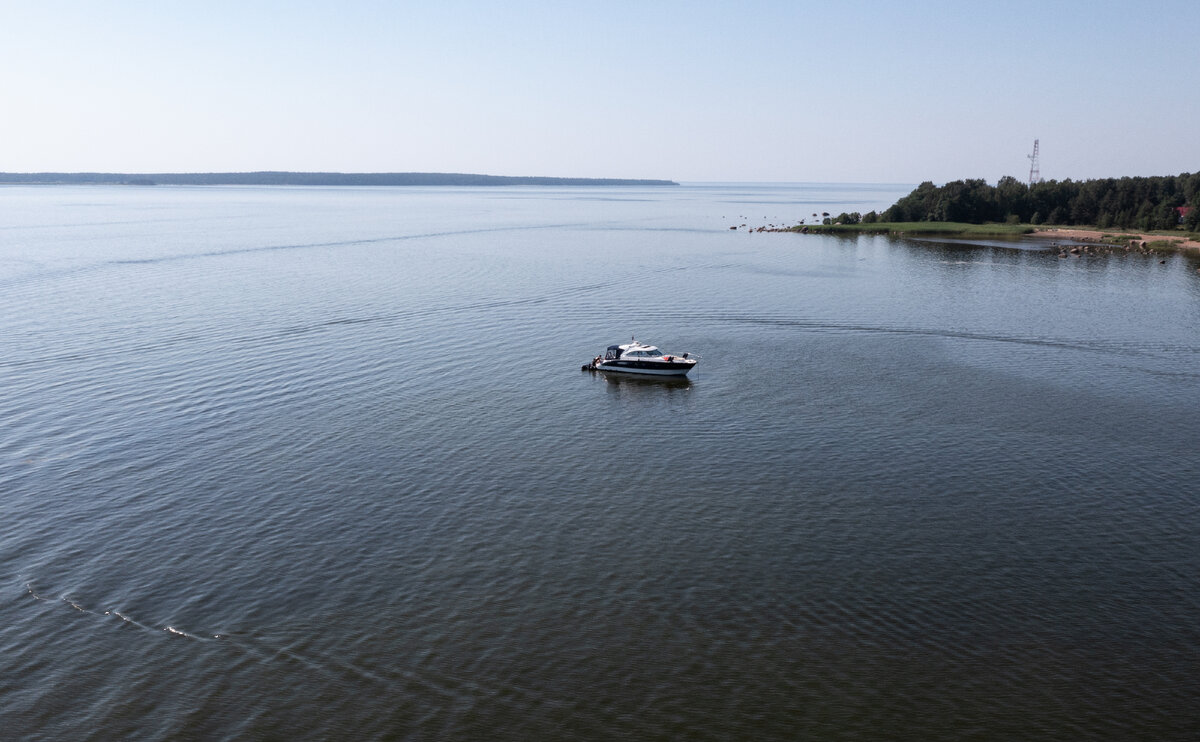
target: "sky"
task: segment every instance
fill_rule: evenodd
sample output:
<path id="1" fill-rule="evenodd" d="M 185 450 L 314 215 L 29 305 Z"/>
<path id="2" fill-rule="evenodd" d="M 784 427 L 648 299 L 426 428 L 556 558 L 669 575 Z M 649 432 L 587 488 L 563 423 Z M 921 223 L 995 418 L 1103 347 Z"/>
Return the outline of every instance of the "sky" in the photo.
<path id="1" fill-rule="evenodd" d="M 1194 0 L 979 2 L 849 0 L 605 1 L 204 0 L 0 0 L 0 172 L 224 172 L 228 171 L 445 172 L 572 177 L 660 178 L 686 182 L 816 182 L 939 183 L 962 178 L 1028 177 L 1034 139 L 1040 140 L 1040 176 L 1058 180 L 1170 174 L 1200 171 L 1200 97 L 1196 93 L 1200 5 Z"/>

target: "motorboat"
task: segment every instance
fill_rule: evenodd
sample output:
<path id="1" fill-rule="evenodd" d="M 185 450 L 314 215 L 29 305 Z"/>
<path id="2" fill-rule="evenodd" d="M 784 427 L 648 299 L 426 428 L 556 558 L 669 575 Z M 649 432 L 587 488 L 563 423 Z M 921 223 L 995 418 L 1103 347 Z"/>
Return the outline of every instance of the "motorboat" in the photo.
<path id="1" fill-rule="evenodd" d="M 685 376 L 698 364 L 698 359 L 687 353 L 677 355 L 664 353 L 655 346 L 632 340 L 626 344 L 617 344 L 608 346 L 604 354 L 596 356 L 590 363 L 583 366 L 584 370 L 656 376 L 681 377 Z"/>

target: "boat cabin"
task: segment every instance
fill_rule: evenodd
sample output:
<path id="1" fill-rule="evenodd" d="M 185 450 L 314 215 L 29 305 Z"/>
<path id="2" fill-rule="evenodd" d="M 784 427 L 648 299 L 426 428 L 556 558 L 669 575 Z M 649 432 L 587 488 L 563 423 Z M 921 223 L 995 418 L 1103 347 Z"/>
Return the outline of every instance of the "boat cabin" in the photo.
<path id="1" fill-rule="evenodd" d="M 603 360 L 614 360 L 619 358 L 632 359 L 660 358 L 664 355 L 657 347 L 653 346 L 643 345 L 639 343 L 633 343 L 622 345 L 610 345 L 607 350 Z"/>

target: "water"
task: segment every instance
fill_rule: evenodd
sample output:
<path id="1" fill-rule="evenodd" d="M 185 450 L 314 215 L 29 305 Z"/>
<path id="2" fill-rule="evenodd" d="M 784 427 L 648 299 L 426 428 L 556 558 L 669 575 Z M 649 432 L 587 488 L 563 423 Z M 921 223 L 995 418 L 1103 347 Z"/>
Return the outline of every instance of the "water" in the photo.
<path id="1" fill-rule="evenodd" d="M 886 208 L 908 187 L 695 185 L 666 189 L 423 189 L 8 187 L 0 190 L 0 702 L 6 736 L 40 739 L 402 738 L 543 739 L 1192 739 L 1200 722 L 1200 415 L 1200 263 L 1188 256 L 1064 258 L 1029 246 L 747 233 L 729 226 L 793 223 L 814 213 Z M 578 370 L 600 349 L 633 336 L 703 358 L 686 383 L 624 381 Z"/>

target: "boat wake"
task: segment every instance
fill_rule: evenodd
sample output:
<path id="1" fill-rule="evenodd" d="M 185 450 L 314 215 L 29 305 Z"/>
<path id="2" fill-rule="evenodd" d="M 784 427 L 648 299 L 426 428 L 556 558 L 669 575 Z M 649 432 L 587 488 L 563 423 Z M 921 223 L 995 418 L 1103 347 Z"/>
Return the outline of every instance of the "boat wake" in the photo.
<path id="1" fill-rule="evenodd" d="M 576 306 L 582 298 L 602 295 L 613 288 L 639 282 L 651 282 L 663 274 L 694 269 L 690 267 L 668 267 L 649 270 L 608 280 L 569 285 L 528 296 L 486 298 L 406 309 L 399 311 L 337 317 L 301 324 L 277 327 L 265 332 L 227 336 L 220 341 L 229 345 L 258 346 L 282 342 L 293 342 L 307 336 L 333 331 L 358 328 L 396 326 L 427 317 L 473 316 L 494 310 L 526 307 L 558 302 Z M 190 346 L 214 341 L 211 333 L 184 332 L 163 337 L 153 342 L 137 340 L 100 347 L 62 351 L 24 357 L 11 355 L 0 360 L 0 368 L 36 368 L 66 364 L 90 363 L 107 359 L 139 355 Z M 726 265 L 702 266 L 706 269 L 720 269 Z"/>
<path id="2" fill-rule="evenodd" d="M 307 674 L 321 676 L 334 683 L 350 683 L 357 687 L 363 680 L 376 686 L 382 691 L 397 692 L 402 690 L 452 701 L 466 697 L 491 697 L 502 691 L 499 685 L 479 682 L 471 678 L 430 668 L 374 665 L 345 660 L 316 648 L 311 641 L 321 636 L 320 628 L 313 626 L 292 626 L 273 639 L 255 632 L 231 634 L 202 634 L 190 632 L 171 624 L 156 626 L 140 621 L 116 609 L 104 610 L 88 608 L 66 594 L 54 597 L 39 592 L 31 582 L 25 582 L 25 593 L 34 600 L 64 607 L 101 619 L 114 618 L 120 621 L 120 625 L 133 627 L 149 634 L 165 633 L 175 637 L 211 644 L 219 643 L 230 650 L 246 654 L 259 662 L 281 663 L 298 667 Z M 529 697 L 531 705 L 543 696 L 541 691 L 504 684 L 503 692 L 514 697 Z"/>
<path id="3" fill-rule="evenodd" d="M 36 591 L 31 582 L 26 582 L 26 593 L 35 600 L 54 604 L 58 603 L 69 607 L 81 613 L 99 617 L 115 617 L 125 624 L 149 632 L 162 631 L 177 636 L 200 641 L 209 641 L 225 639 L 226 635 L 219 634 L 203 635 L 192 633 L 171 625 L 156 627 L 140 622 L 118 610 L 93 610 L 82 605 L 74 599 L 66 595 L 62 595 L 55 598 L 44 595 Z"/>
<path id="4" fill-rule="evenodd" d="M 142 266 L 249 255 L 371 245 L 501 232 L 579 228 L 589 226 L 585 224 L 536 224 L 391 235 L 352 239 L 250 246 L 191 252 L 142 258 L 130 257 L 75 264 L 64 267 L 47 269 L 39 263 L 24 261 L 35 269 L 0 277 L 0 288 L 12 289 L 29 284 L 41 284 L 57 280 L 109 269 L 113 267 Z"/>
<path id="5" fill-rule="evenodd" d="M 691 313 L 687 315 L 657 314 L 643 316 L 633 315 L 633 321 L 645 324 L 663 323 L 668 320 L 681 320 L 700 321 L 715 324 L 749 325 L 818 332 L 845 334 L 864 334 L 910 336 L 1011 344 L 1090 352 L 1117 356 L 1157 358 L 1182 354 L 1200 355 L 1200 346 L 1169 344 L 1155 344 L 1113 340 L 1099 341 L 1032 336 L 1008 335 L 931 327 L 875 325 L 814 319 L 761 316 L 722 312 L 718 313 Z"/>

